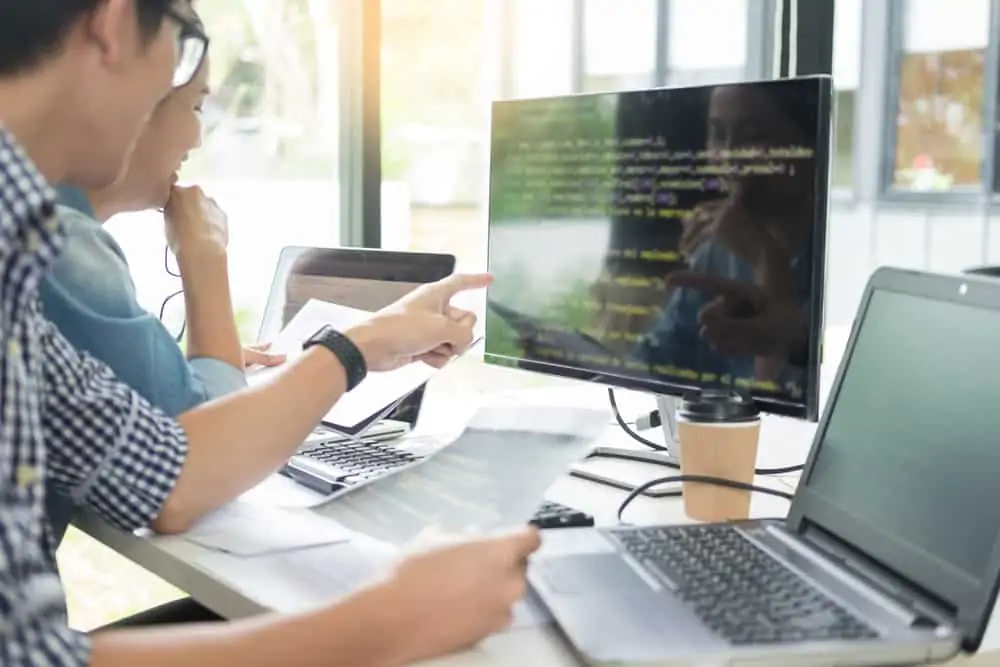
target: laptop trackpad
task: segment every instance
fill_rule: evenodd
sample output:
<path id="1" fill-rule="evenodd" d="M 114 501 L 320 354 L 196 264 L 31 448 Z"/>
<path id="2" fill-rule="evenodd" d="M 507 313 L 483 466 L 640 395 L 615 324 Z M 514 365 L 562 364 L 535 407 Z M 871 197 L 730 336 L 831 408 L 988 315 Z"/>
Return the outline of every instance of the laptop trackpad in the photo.
<path id="1" fill-rule="evenodd" d="M 645 580 L 617 554 L 593 554 L 547 559 L 532 566 L 537 574 L 552 592 L 563 595 L 584 595 L 591 596 L 605 594 L 617 597 L 639 592 L 648 592 L 654 587 Z"/>

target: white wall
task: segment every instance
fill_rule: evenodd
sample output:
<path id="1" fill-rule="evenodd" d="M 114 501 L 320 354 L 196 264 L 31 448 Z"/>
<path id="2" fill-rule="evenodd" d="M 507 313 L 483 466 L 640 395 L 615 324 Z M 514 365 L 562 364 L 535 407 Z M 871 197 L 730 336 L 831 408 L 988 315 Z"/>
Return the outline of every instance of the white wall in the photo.
<path id="1" fill-rule="evenodd" d="M 850 324 L 869 275 L 876 267 L 886 265 L 943 272 L 959 272 L 973 266 L 1000 262 L 1000 214 L 990 217 L 982 212 L 914 207 L 910 209 L 880 208 L 867 204 L 833 203 L 829 216 L 826 310 L 826 324 L 833 326 Z"/>

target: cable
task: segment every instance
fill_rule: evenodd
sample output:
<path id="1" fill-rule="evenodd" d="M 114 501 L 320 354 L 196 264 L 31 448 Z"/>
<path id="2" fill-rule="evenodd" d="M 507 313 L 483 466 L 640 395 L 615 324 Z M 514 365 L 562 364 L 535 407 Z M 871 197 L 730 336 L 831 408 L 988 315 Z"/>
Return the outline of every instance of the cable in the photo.
<path id="1" fill-rule="evenodd" d="M 167 274 L 173 277 L 181 278 L 181 274 L 172 270 L 169 263 L 170 250 L 169 245 L 165 245 L 164 252 L 164 268 Z M 159 318 L 162 322 L 165 316 L 165 311 L 168 304 L 172 299 L 184 293 L 183 288 L 167 296 L 162 303 L 159 314 Z M 179 343 L 182 341 L 186 330 L 186 317 L 183 322 L 179 332 L 175 337 L 175 341 Z"/>
<path id="2" fill-rule="evenodd" d="M 632 429 L 622 416 L 617 404 L 613 389 L 609 387 L 608 390 L 609 402 L 611 406 L 616 423 L 631 437 L 637 441 L 653 450 L 667 452 L 668 448 L 661 444 L 652 441 L 645 438 Z"/>
<path id="3" fill-rule="evenodd" d="M 621 415 L 618 408 L 613 388 L 608 387 L 609 400 L 616 422 L 628 436 L 640 443 L 656 451 L 669 451 L 666 447 L 643 437 L 630 427 Z M 788 474 L 804 470 L 804 464 L 790 466 L 774 468 L 756 468 L 754 474 L 763 476 Z M 657 464 L 674 469 L 680 469 L 679 465 L 667 460 L 657 461 Z M 612 456 L 604 456 L 608 458 L 615 458 Z"/>
<path id="4" fill-rule="evenodd" d="M 164 268 L 167 274 L 173 277 L 180 278 L 182 277 L 180 273 L 173 271 L 170 267 L 169 258 L 170 254 L 170 250 L 169 245 L 165 245 L 164 250 Z"/>
<path id="5" fill-rule="evenodd" d="M 791 493 L 727 479 L 701 475 L 674 475 L 648 481 L 638 486 L 629 493 L 619 506 L 617 514 L 618 521 L 622 523 L 622 516 L 626 507 L 639 496 L 652 487 L 668 483 L 691 482 L 714 485 L 760 493 L 777 497 L 790 501 L 794 498 Z M 669 492 L 663 495 L 679 497 L 683 494 L 679 491 Z"/>
<path id="6" fill-rule="evenodd" d="M 165 316 L 165 311 L 167 306 L 172 299 L 183 294 L 185 290 L 181 289 L 172 293 L 165 298 L 161 305 L 159 314 L 159 318 L 162 322 Z M 182 324 L 180 331 L 175 337 L 175 340 L 179 343 L 183 338 L 184 333 L 186 329 L 186 319 Z"/>

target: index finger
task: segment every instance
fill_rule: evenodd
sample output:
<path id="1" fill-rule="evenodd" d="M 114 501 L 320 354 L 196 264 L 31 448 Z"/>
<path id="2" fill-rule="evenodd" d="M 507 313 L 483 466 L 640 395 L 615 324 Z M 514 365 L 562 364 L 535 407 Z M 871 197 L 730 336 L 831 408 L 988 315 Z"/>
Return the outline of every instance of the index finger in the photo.
<path id="1" fill-rule="evenodd" d="M 438 286 L 445 291 L 449 299 L 460 292 L 484 288 L 491 284 L 493 278 L 491 274 L 487 273 L 478 273 L 474 274 L 453 274 L 439 281 Z"/>
<path id="2" fill-rule="evenodd" d="M 506 556 L 515 564 L 519 565 L 540 547 L 541 541 L 538 529 L 531 527 L 519 529 L 519 530 L 501 535 L 498 539 L 505 544 L 508 550 L 505 551 Z"/>
<path id="3" fill-rule="evenodd" d="M 711 295 L 743 299 L 752 301 L 757 298 L 756 286 L 710 274 L 687 270 L 681 270 L 670 273 L 666 278 L 666 282 L 669 287 L 685 287 L 697 290 Z"/>

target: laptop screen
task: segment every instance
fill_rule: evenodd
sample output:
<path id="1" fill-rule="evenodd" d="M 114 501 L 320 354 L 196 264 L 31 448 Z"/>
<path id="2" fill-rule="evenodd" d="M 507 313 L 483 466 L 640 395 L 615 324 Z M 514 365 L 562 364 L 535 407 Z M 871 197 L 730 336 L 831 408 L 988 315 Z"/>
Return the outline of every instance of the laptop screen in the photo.
<path id="1" fill-rule="evenodd" d="M 259 340 L 269 340 L 277 335 L 310 298 L 375 312 L 389 305 L 421 285 L 444 278 L 455 270 L 455 256 L 446 254 L 401 252 L 355 248 L 336 248 L 285 247 L 281 253 L 259 331 Z"/>
<path id="2" fill-rule="evenodd" d="M 305 304 L 311 298 L 365 310 L 373 311 L 386 307 L 423 284 L 444 278 L 455 270 L 456 258 L 450 254 L 408 252 L 355 248 L 323 248 L 290 246 L 282 249 L 260 327 L 258 340 L 265 341 L 273 339 Z M 422 404 L 423 392 L 422 386 L 402 401 L 386 418 L 415 425 Z M 368 424 L 364 422 L 353 427 L 357 431 Z M 348 425 L 337 425 L 342 429 Z"/>
<path id="3" fill-rule="evenodd" d="M 959 298 L 934 298 L 876 288 L 872 292 L 823 423 L 805 484 L 804 505 L 809 520 L 863 551 L 891 570 L 957 609 L 990 586 L 1000 518 L 1000 313 L 998 309 L 965 303 Z M 988 289 L 1000 294 L 1000 285 Z"/>

